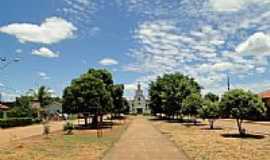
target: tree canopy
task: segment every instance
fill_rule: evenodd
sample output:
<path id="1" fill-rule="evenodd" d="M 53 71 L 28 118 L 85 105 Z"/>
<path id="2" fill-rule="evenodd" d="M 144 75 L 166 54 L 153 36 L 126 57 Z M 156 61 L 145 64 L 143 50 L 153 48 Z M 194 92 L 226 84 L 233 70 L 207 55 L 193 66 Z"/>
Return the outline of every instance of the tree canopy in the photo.
<path id="1" fill-rule="evenodd" d="M 236 119 L 239 131 L 240 134 L 244 134 L 245 130 L 242 128 L 242 124 L 243 120 L 248 119 L 262 115 L 265 111 L 266 109 L 261 99 L 255 94 L 249 91 L 245 91 L 241 89 L 235 89 L 225 93 L 222 97 L 221 102 L 221 110 L 224 115 L 229 116 L 230 116 Z"/>
<path id="2" fill-rule="evenodd" d="M 213 93 L 209 92 L 210 93 L 207 93 L 204 97 L 205 100 L 209 100 L 213 102 L 219 101 L 219 96 L 218 96 Z"/>
<path id="3" fill-rule="evenodd" d="M 152 81 L 149 88 L 150 104 L 150 106 L 152 110 L 152 112 L 156 113 L 160 112 L 164 113 L 168 116 L 174 115 L 179 113 L 181 114 L 183 110 L 183 106 L 182 104 L 184 100 L 185 99 L 189 96 L 193 94 L 200 94 L 201 87 L 199 85 L 194 79 L 187 76 L 185 76 L 179 73 L 176 73 L 172 74 L 165 74 L 163 77 L 159 76 L 156 81 Z"/>
<path id="4" fill-rule="evenodd" d="M 90 69 L 87 73 L 83 74 L 78 78 L 74 79 L 68 87 L 64 89 L 63 98 L 63 112 L 68 113 L 83 113 L 86 119 L 89 114 L 95 114 L 95 120 L 97 116 L 97 112 L 102 113 L 106 113 L 111 112 L 120 114 L 120 113 L 124 112 L 124 100 L 123 95 L 124 89 L 124 85 L 118 84 L 120 85 L 113 85 L 112 75 L 110 72 L 104 69 Z M 87 120 L 85 121 L 87 124 Z"/>
<path id="5" fill-rule="evenodd" d="M 67 113 L 87 113 L 85 112 L 91 113 L 96 112 L 97 107 L 98 108 L 103 112 L 107 111 L 110 107 L 112 105 L 112 101 L 110 93 L 106 88 L 106 85 L 101 78 L 100 80 L 99 77 L 95 77 L 95 73 L 92 69 L 91 72 L 89 72 L 80 76 L 79 78 L 75 79 L 71 82 L 71 85 L 64 90 L 63 99 L 63 111 Z M 99 72 L 101 71 L 96 71 Z"/>
<path id="6" fill-rule="evenodd" d="M 203 100 L 201 96 L 202 95 L 196 94 L 192 94 L 190 95 L 183 100 L 183 113 L 187 115 L 195 116 L 198 115 L 199 108 L 200 110 L 203 104 Z"/>
<path id="7" fill-rule="evenodd" d="M 214 101 L 214 102 L 208 99 L 205 99 L 204 104 L 199 110 L 199 114 L 201 118 L 206 119 L 208 119 L 209 123 L 210 129 L 214 129 L 214 122 L 219 118 L 221 113 L 219 103 L 218 101 Z"/>
<path id="8" fill-rule="evenodd" d="M 120 113 L 123 113 L 125 108 L 124 99 L 123 100 L 124 89 L 124 85 L 120 84 L 117 84 L 113 86 L 112 93 L 113 103 L 112 112 L 117 114 L 117 116 L 120 116 Z"/>

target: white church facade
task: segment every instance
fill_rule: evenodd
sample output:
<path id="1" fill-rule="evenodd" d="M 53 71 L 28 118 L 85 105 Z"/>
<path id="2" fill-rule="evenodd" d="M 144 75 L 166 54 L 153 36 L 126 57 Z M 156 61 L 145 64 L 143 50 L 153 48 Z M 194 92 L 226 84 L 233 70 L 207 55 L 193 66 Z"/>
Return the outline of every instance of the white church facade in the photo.
<path id="1" fill-rule="evenodd" d="M 136 89 L 134 98 L 131 100 L 130 101 L 130 111 L 131 113 L 142 114 L 146 114 L 150 113 L 149 102 L 145 97 L 143 93 L 143 89 L 142 91 L 141 86 L 142 85 L 138 84 Z"/>

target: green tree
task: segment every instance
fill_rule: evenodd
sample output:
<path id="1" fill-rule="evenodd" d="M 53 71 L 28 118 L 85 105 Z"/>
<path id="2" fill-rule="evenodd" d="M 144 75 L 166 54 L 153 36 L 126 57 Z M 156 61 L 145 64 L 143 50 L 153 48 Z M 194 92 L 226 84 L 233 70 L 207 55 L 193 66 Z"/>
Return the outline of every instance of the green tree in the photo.
<path id="1" fill-rule="evenodd" d="M 130 110 L 130 104 L 128 100 L 126 99 L 128 98 L 123 97 L 124 110 L 122 111 L 126 114 L 129 114 Z"/>
<path id="2" fill-rule="evenodd" d="M 160 113 L 164 113 L 163 109 L 162 108 L 162 101 L 160 93 L 161 89 L 158 82 L 151 82 L 150 85 L 149 90 L 150 102 L 149 106 L 151 110 L 152 114 L 156 115 L 156 114 Z"/>
<path id="3" fill-rule="evenodd" d="M 210 99 L 206 99 L 208 100 L 205 100 L 204 105 L 200 108 L 199 113 L 200 117 L 204 119 L 208 119 L 210 129 L 214 129 L 214 122 L 218 119 L 220 115 L 220 111 L 219 102 L 217 101 L 211 101 Z"/>
<path id="4" fill-rule="evenodd" d="M 8 117 L 32 117 L 34 113 L 31 107 L 31 103 L 32 97 L 26 96 L 20 96 L 22 97 L 17 97 L 16 100 L 15 107 L 14 107 L 9 111 L 8 112 Z"/>
<path id="5" fill-rule="evenodd" d="M 209 100 L 213 102 L 219 101 L 219 96 L 216 95 L 210 92 L 208 93 L 204 96 L 205 101 L 206 100 Z"/>
<path id="6" fill-rule="evenodd" d="M 123 113 L 125 108 L 124 107 L 124 100 L 123 96 L 124 92 L 124 85 L 120 84 L 116 84 L 118 85 L 113 85 L 112 94 L 113 101 L 113 105 L 112 112 L 116 115 L 114 116 L 119 117 L 121 113 Z"/>
<path id="7" fill-rule="evenodd" d="M 244 135 L 245 134 L 245 130 L 242 125 L 242 124 L 245 119 L 249 119 L 254 117 L 255 116 L 259 116 L 265 113 L 266 108 L 265 108 L 264 104 L 261 99 L 255 94 L 249 91 L 245 91 L 241 89 L 235 89 L 225 93 L 222 97 L 221 102 L 221 110 L 224 115 L 230 116 L 236 119 L 237 124 L 240 135 Z"/>
<path id="8" fill-rule="evenodd" d="M 202 101 L 201 95 L 197 94 L 192 94 L 190 95 L 183 100 L 183 113 L 186 115 L 188 115 L 194 118 L 194 123 L 196 123 L 196 116 L 197 116 L 199 111 L 202 107 L 203 103 L 203 99 Z"/>
<path id="9" fill-rule="evenodd" d="M 108 82 L 107 76 L 102 75 L 104 74 L 99 70 L 95 70 L 91 69 L 90 71 L 85 74 L 81 75 L 79 78 L 75 79 L 71 82 L 71 85 L 64 90 L 63 99 L 63 111 L 66 113 L 83 113 L 85 117 L 85 125 L 87 125 L 87 121 L 89 114 L 93 114 L 95 115 L 92 122 L 93 126 L 96 127 L 97 125 L 98 120 L 98 116 L 97 112 L 100 112 L 105 113 L 111 110 L 112 104 L 111 90 L 107 89 L 111 87 L 107 87 L 112 83 L 105 83 L 102 78 L 106 77 L 106 82 Z"/>
<path id="10" fill-rule="evenodd" d="M 183 75 L 179 73 L 176 73 L 172 74 L 166 74 L 162 77 L 158 77 L 156 81 L 153 81 L 150 85 L 149 91 L 150 95 L 150 105 L 154 112 L 161 111 L 166 114 L 167 117 L 175 117 L 175 115 L 182 114 L 183 110 L 182 103 L 185 98 L 193 94 L 200 94 L 200 90 L 201 88 L 197 82 L 192 78 Z"/>

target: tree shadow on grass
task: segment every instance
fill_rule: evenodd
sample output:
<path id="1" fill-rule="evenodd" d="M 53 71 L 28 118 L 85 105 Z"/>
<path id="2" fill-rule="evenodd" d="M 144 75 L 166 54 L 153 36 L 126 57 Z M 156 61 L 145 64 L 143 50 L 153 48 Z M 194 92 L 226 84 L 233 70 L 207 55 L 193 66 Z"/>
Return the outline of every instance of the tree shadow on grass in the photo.
<path id="1" fill-rule="evenodd" d="M 194 121 L 195 120 L 189 119 L 169 119 L 157 117 L 152 117 L 154 118 L 149 118 L 150 121 L 164 121 L 168 123 L 178 123 L 183 125 L 187 127 L 196 126 L 205 126 L 208 124 L 201 123 L 203 122 L 197 120 L 195 124 Z"/>
<path id="2" fill-rule="evenodd" d="M 204 124 L 200 122 L 195 123 L 197 124 L 192 123 L 188 122 L 190 123 L 182 123 L 182 125 L 184 125 L 186 127 L 191 127 L 195 126 L 198 127 L 203 126 L 207 126 L 207 124 Z"/>
<path id="3" fill-rule="evenodd" d="M 212 129 L 208 127 L 206 128 L 201 128 L 201 130 L 207 130 L 212 131 L 219 130 L 223 130 L 223 128 L 219 127 L 215 127 Z"/>
<path id="4" fill-rule="evenodd" d="M 84 126 L 86 125 L 75 125 L 75 129 L 78 130 L 96 130 L 97 128 L 96 126 L 90 125 Z M 111 127 L 115 125 L 119 125 L 121 124 L 110 122 L 103 122 L 99 127 L 99 129 L 108 129 L 113 128 Z"/>
<path id="5" fill-rule="evenodd" d="M 147 119 L 150 121 L 163 121 L 167 120 L 167 119 L 159 117 L 151 117 Z"/>
<path id="6" fill-rule="evenodd" d="M 238 134 L 234 133 L 236 134 L 223 134 L 221 135 L 225 138 L 234 138 L 249 139 L 262 139 L 266 137 L 263 135 L 248 134 L 242 135 Z"/>

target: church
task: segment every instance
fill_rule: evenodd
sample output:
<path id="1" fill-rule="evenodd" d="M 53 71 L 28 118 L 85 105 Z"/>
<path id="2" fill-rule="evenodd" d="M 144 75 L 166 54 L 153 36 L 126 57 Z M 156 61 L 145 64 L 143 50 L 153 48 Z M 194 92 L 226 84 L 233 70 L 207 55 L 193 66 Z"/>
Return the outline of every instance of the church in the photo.
<path id="1" fill-rule="evenodd" d="M 142 84 L 138 83 L 134 98 L 131 100 L 130 101 L 130 113 L 139 114 L 146 114 L 150 113 L 149 102 L 145 97 L 143 94 L 143 89 L 142 91 L 141 85 Z"/>

